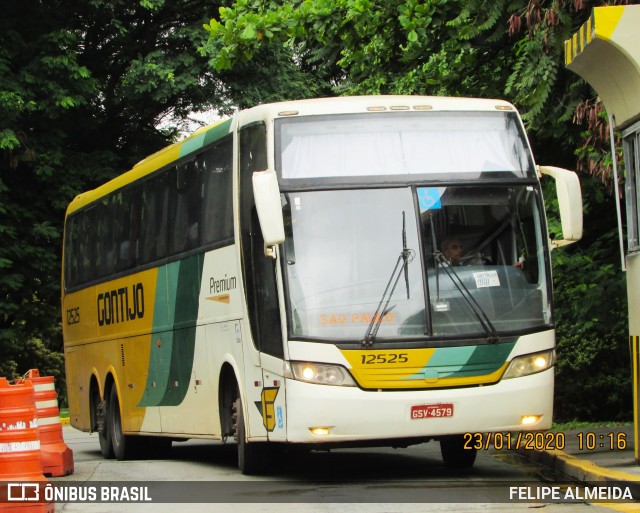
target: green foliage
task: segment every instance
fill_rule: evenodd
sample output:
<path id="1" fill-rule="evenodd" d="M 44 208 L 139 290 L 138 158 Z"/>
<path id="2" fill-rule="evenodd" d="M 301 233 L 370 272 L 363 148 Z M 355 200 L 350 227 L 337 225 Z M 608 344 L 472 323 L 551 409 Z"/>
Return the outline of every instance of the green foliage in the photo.
<path id="1" fill-rule="evenodd" d="M 607 189 L 613 192 L 615 186 L 613 168 L 613 160 L 611 150 L 610 130 L 607 113 L 598 99 L 587 99 L 579 104 L 573 117 L 574 121 L 580 126 L 586 128 L 581 134 L 582 143 L 575 151 L 578 158 L 578 169 L 598 178 L 606 185 Z M 618 173 L 621 183 L 625 180 L 625 167 L 623 157 L 623 147 L 620 134 L 614 131 L 614 137 L 616 152 L 616 158 Z"/>
<path id="2" fill-rule="evenodd" d="M 194 0 L 167 2 L 160 0 L 93 0 L 86 2 L 45 2 L 25 0 L 4 4 L 0 24 L 0 222 L 0 375 L 15 377 L 36 366 L 62 380 L 60 289 L 60 267 L 64 212 L 71 199 L 80 192 L 91 189 L 127 169 L 143 157 L 170 143 L 176 134 L 175 125 L 158 129 L 160 120 L 183 119 L 189 112 L 215 108 L 223 110 L 238 102 L 224 87 L 223 78 L 209 71 L 207 59 L 196 51 L 207 37 L 201 25 L 210 18 L 219 4 Z M 236 76 L 235 92 L 240 92 L 251 76 Z"/>
<path id="3" fill-rule="evenodd" d="M 602 428 L 612 428 L 628 426 L 628 422 L 603 421 L 601 422 L 575 421 L 568 421 L 570 422 L 554 423 L 552 427 L 552 431 L 565 432 L 572 430 L 576 430 L 587 431 L 591 429 Z"/>
<path id="4" fill-rule="evenodd" d="M 255 2 L 245 0 L 234 3 L 232 7 L 220 9 L 220 21 L 212 20 L 205 27 L 211 38 L 202 48 L 203 52 L 211 56 L 212 65 L 218 70 L 229 69 L 252 59 L 259 47 L 266 46 L 282 46 L 291 49 L 293 58 L 307 68 L 314 69 L 337 92 L 352 94 L 401 93 L 409 63 L 426 63 L 423 40 L 434 41 L 440 37 L 448 4 L 446 0 L 422 2 L 416 0 L 383 2 L 379 0 L 300 0 L 289 2 Z"/>
<path id="5" fill-rule="evenodd" d="M 331 93 L 328 88 L 323 89 L 323 81 L 318 78 L 318 73 L 312 70 L 307 73 L 301 72 L 291 59 L 289 49 L 259 48 L 257 58 L 253 62 L 240 64 L 232 70 L 224 73 L 227 94 L 235 98 L 235 104 L 239 109 L 248 108 L 259 104 L 294 99 L 325 96 Z M 251 77 L 250 81 L 245 80 L 247 76 Z"/>
<path id="6" fill-rule="evenodd" d="M 553 252 L 555 319 L 557 328 L 558 352 L 555 419 L 564 422 L 576 419 L 597 421 L 610 420 L 624 421 L 631 419 L 631 380 L 628 338 L 626 289 L 625 278 L 621 271 L 617 228 L 615 221 L 613 199 L 604 193 L 604 186 L 593 178 L 583 178 L 582 185 L 585 202 L 585 233 L 582 242 Z M 550 212 L 550 231 L 558 233 L 557 205 L 551 202 L 547 206 Z M 576 392 L 576 383 L 580 384 L 579 396 Z"/>
<path id="7" fill-rule="evenodd" d="M 17 137 L 14 131 L 10 129 L 5 129 L 0 132 L 0 150 L 12 150 L 20 146 L 20 142 Z"/>
<path id="8" fill-rule="evenodd" d="M 30 369 L 38 369 L 40 376 L 54 376 L 59 405 L 67 406 L 66 383 L 63 354 L 59 351 L 55 350 L 40 340 L 31 338 L 13 342 L 5 342 L 2 349 L 10 354 L 13 358 L 0 360 L 0 375 L 12 381 L 20 378 Z"/>
<path id="9" fill-rule="evenodd" d="M 579 98 L 571 84 L 578 81 L 578 77 L 563 70 L 563 42 L 588 14 L 588 4 L 578 16 L 570 6 L 560 2 L 543 6 L 522 0 L 501 0 L 497 2 L 438 0 L 425 1 L 413 0 L 292 0 L 285 2 L 270 0 L 241 0 L 219 10 L 219 19 L 212 19 L 205 27 L 210 39 L 200 48 L 217 70 L 235 69 L 255 59 L 256 52 L 265 47 L 291 49 L 290 58 L 306 71 L 313 69 L 316 77 L 327 82 L 320 88 L 338 94 L 430 94 L 460 96 L 503 97 L 512 101 L 520 108 L 528 127 L 535 134 L 559 134 L 569 121 Z M 531 24 L 528 31 L 516 30 L 512 19 L 525 19 Z"/>

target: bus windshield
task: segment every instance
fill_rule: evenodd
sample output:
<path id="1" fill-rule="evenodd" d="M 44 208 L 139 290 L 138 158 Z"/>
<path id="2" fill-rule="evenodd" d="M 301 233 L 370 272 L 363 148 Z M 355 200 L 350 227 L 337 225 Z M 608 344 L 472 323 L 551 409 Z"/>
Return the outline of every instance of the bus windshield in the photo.
<path id="1" fill-rule="evenodd" d="M 496 334 L 521 332 L 550 325 L 550 313 L 546 254 L 538 194 L 534 185 L 492 186 L 411 187 L 290 192 L 284 195 L 286 236 L 284 251 L 290 336 L 354 342 L 363 340 L 372 324 L 377 325 L 376 338 L 386 340 L 428 337 L 484 336 L 494 329 Z"/>
<path id="2" fill-rule="evenodd" d="M 276 120 L 276 165 L 284 185 L 294 187 L 309 179 L 353 183 L 364 177 L 378 177 L 374 180 L 407 179 L 407 175 L 446 180 L 451 178 L 472 180 L 517 177 L 535 178 L 533 163 L 523 130 L 515 112 L 441 112 L 356 114 L 306 117 Z"/>

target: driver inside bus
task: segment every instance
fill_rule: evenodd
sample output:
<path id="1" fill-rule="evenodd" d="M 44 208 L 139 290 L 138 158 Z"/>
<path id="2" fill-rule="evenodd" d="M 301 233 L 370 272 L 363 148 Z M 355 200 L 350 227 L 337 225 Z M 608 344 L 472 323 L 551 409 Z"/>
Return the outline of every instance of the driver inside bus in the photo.
<path id="1" fill-rule="evenodd" d="M 478 253 L 470 255 L 464 256 L 464 247 L 460 240 L 460 238 L 454 235 L 446 236 L 441 245 L 441 250 L 448 263 L 452 266 L 469 265 L 482 265 L 487 263 L 487 261 L 482 254 Z"/>
<path id="2" fill-rule="evenodd" d="M 458 236 L 450 235 L 443 240 L 441 247 L 442 253 L 451 267 L 452 266 L 469 265 L 483 265 L 488 263 L 487 259 L 480 253 L 464 256 L 464 248 Z M 523 260 L 519 260 L 512 264 L 515 268 L 523 269 Z"/>
<path id="3" fill-rule="evenodd" d="M 443 241 L 441 247 L 442 252 L 444 256 L 451 265 L 460 265 L 460 260 L 463 255 L 463 250 L 462 245 L 458 237 L 452 236 L 447 236 Z"/>

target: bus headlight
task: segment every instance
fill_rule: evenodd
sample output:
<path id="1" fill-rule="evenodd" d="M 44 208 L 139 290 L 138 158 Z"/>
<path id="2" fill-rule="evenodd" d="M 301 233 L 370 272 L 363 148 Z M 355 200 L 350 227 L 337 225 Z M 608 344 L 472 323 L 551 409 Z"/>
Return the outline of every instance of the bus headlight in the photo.
<path id="1" fill-rule="evenodd" d="M 515 378 L 533 374 L 544 371 L 552 367 L 556 361 L 556 356 L 555 349 L 552 349 L 544 351 L 516 357 L 512 360 L 504 374 L 503 379 Z"/>
<path id="2" fill-rule="evenodd" d="M 324 364 L 308 362 L 285 362 L 285 376 L 300 381 L 317 384 L 340 386 L 356 386 L 355 382 L 349 373 L 344 367 L 337 365 Z"/>

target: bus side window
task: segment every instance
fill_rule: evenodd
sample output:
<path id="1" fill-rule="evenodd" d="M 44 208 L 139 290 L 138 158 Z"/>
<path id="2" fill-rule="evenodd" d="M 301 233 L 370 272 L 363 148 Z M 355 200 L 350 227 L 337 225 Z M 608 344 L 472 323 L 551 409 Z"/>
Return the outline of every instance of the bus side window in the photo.
<path id="1" fill-rule="evenodd" d="M 79 215 L 77 214 L 67 218 L 65 240 L 65 288 L 68 289 L 76 286 L 79 282 L 79 262 L 78 239 L 80 230 Z"/>
<path id="2" fill-rule="evenodd" d="M 252 183 L 252 175 L 254 171 L 267 169 L 265 127 L 261 125 L 254 125 L 240 131 L 240 177 L 242 256 L 248 311 L 254 343 L 259 351 L 282 358 L 284 353 L 276 285 L 275 260 L 264 256 L 264 243 L 256 211 Z"/>
<path id="3" fill-rule="evenodd" d="M 107 199 L 102 199 L 97 206 L 98 215 L 97 216 L 97 225 L 95 229 L 97 242 L 96 259 L 96 271 L 98 276 L 107 276 L 113 273 L 115 265 L 114 238 L 113 237 L 113 218 L 110 214 Z"/>
<path id="4" fill-rule="evenodd" d="M 251 331 L 257 332 L 260 351 L 280 357 L 284 354 L 283 350 L 280 324 L 279 305 L 277 294 L 275 267 L 275 261 L 271 258 L 266 257 L 264 253 L 264 241 L 256 209 L 254 207 L 251 215 L 251 246 L 249 250 L 251 254 L 251 270 L 253 281 L 253 288 L 252 295 L 254 300 L 255 312 L 252 317 L 255 328 Z"/>
<path id="5" fill-rule="evenodd" d="M 166 232 L 168 213 L 168 197 L 167 174 L 163 173 L 150 178 L 143 188 L 140 200 L 141 205 L 140 220 L 140 234 L 139 241 L 140 263 L 144 264 L 165 258 L 167 254 L 167 241 Z"/>
<path id="6" fill-rule="evenodd" d="M 81 226 L 77 239 L 79 243 L 78 247 L 79 269 L 79 283 L 86 283 L 95 279 L 95 240 L 94 233 L 96 221 L 96 210 L 94 206 L 82 212 L 80 216 Z"/>
<path id="7" fill-rule="evenodd" d="M 114 234 L 114 245 L 113 249 L 115 252 L 115 272 L 123 271 L 132 267 L 135 263 L 135 242 L 131 238 L 133 205 L 132 204 L 133 194 L 131 189 L 125 189 L 112 196 L 111 206 L 117 214 L 113 214 L 111 218 L 115 221 Z"/>
<path id="8" fill-rule="evenodd" d="M 169 254 L 174 255 L 195 248 L 199 245 L 200 191 L 199 171 L 195 164 L 195 159 L 179 165 L 172 171 L 173 185 L 170 189 L 170 210 L 171 208 L 169 227 Z"/>
<path id="9" fill-rule="evenodd" d="M 131 268 L 139 264 L 141 255 L 140 239 L 141 237 L 141 203 L 142 191 L 139 183 L 130 189 L 130 233 L 129 237 L 130 243 L 129 249 L 128 268 Z"/>
<path id="10" fill-rule="evenodd" d="M 291 199 L 289 194 L 285 194 L 285 203 L 283 207 L 283 218 L 285 230 L 285 239 L 284 248 L 286 260 L 288 265 L 294 265 L 296 261 L 295 250 L 295 246 L 293 234 L 293 224 L 291 212 Z"/>
<path id="11" fill-rule="evenodd" d="M 232 136 L 228 136 L 225 140 L 198 156 L 197 163 L 202 175 L 202 203 L 201 226 L 201 241 L 202 245 L 229 243 L 233 240 L 233 212 L 232 173 L 233 143 Z"/>

